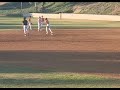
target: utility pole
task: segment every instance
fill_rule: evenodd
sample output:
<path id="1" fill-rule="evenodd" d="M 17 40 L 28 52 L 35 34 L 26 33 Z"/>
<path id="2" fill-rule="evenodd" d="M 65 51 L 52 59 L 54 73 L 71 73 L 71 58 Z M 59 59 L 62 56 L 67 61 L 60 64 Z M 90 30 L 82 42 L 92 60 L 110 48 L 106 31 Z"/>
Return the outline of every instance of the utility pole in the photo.
<path id="1" fill-rule="evenodd" d="M 35 7 L 37 13 L 37 6 L 35 1 Z"/>
<path id="2" fill-rule="evenodd" d="M 22 1 L 21 3 L 21 15 L 22 13 Z"/>
<path id="3" fill-rule="evenodd" d="M 22 1 L 21 3 L 21 12 L 22 10 Z"/>
<path id="4" fill-rule="evenodd" d="M 35 8 L 36 6 L 36 1 L 35 3 Z"/>

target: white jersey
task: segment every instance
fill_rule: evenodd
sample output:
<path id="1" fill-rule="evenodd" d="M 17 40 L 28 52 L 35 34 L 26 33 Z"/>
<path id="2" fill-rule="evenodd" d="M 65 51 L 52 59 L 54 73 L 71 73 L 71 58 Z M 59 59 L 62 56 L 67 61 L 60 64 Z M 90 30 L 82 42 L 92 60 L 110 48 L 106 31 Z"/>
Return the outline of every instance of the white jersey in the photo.
<path id="1" fill-rule="evenodd" d="M 28 23 L 31 24 L 31 19 L 30 20 L 29 18 Z"/>
<path id="2" fill-rule="evenodd" d="M 40 18 L 38 19 L 38 23 L 42 24 L 40 23 L 42 23 L 42 19 Z"/>

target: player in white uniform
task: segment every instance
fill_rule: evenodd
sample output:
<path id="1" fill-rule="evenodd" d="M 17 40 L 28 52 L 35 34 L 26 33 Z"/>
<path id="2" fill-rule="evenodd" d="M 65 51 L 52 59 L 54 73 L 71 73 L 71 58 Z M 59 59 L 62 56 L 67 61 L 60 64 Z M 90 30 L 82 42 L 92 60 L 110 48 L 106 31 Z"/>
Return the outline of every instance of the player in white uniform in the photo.
<path id="1" fill-rule="evenodd" d="M 49 22 L 47 18 L 45 18 L 46 26 L 46 34 L 48 34 L 48 29 L 50 32 L 52 36 L 53 34 L 53 33 L 50 27 L 50 26 Z"/>
<path id="2" fill-rule="evenodd" d="M 31 16 L 28 18 L 28 27 L 31 31 L 32 29 L 32 27 Z"/>
<path id="3" fill-rule="evenodd" d="M 41 20 L 41 28 L 43 28 L 44 23 L 44 19 L 42 15 Z"/>
<path id="4" fill-rule="evenodd" d="M 29 35 L 28 26 L 28 22 L 24 16 L 24 19 L 22 23 L 24 32 L 24 36 L 25 36 Z"/>
<path id="5" fill-rule="evenodd" d="M 42 20 L 40 16 L 38 19 L 38 32 L 41 31 L 42 25 Z"/>

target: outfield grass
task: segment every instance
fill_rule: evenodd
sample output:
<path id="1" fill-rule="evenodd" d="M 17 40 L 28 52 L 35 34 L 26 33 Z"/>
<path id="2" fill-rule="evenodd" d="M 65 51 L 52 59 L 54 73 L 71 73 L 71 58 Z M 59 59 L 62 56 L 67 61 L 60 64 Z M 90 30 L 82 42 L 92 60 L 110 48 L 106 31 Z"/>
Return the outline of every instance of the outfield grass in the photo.
<path id="1" fill-rule="evenodd" d="M 36 88 L 34 87 L 39 88 L 54 88 L 52 87 L 57 88 L 119 88 L 120 83 L 120 79 L 114 79 L 110 78 L 102 77 L 98 75 L 86 74 L 70 73 L 64 73 L 66 72 L 62 73 L 64 72 L 52 73 L 53 72 L 49 73 L 8 73 L 10 74 L 6 73 L 1 73 L 0 76 L 0 84 L 1 82 L 0 87 L 3 88 Z"/>
<path id="2" fill-rule="evenodd" d="M 102 21 L 86 20 L 73 20 L 63 19 L 65 20 L 61 19 L 63 20 L 57 19 L 49 19 L 51 26 L 51 28 L 56 29 L 81 29 L 82 27 L 82 29 L 86 28 L 84 29 L 89 28 L 119 28 L 120 26 L 120 22 L 116 21 L 117 22 L 113 21 Z M 21 29 L 22 27 L 22 25 L 23 17 L 12 17 L 0 16 L 0 29 Z M 37 27 L 37 18 L 32 18 L 33 28 L 36 29 Z"/>
<path id="3" fill-rule="evenodd" d="M 51 71 L 54 69 L 39 69 L 41 68 L 34 69 L 36 68 L 23 67 L 7 65 L 1 65 L 0 68 L 0 88 L 120 88 L 120 78 L 110 77 L 101 74 L 89 73 L 81 73 L 65 72 L 61 72 Z"/>
<path id="4" fill-rule="evenodd" d="M 103 76 L 91 74 L 84 74 L 72 73 L 68 72 L 70 73 L 62 72 L 54 72 L 44 73 L 40 72 L 42 73 L 0 73 L 0 88 L 120 88 L 120 79 L 111 78 L 107 78 Z"/>

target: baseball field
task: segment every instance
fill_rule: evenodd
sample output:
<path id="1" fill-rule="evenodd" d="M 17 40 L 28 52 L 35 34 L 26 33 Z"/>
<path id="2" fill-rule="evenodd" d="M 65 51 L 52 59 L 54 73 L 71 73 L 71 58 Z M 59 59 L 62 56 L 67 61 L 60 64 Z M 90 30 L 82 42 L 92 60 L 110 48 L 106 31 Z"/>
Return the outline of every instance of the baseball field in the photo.
<path id="1" fill-rule="evenodd" d="M 32 18 L 33 26 L 33 30 L 31 31 L 29 36 L 25 37 L 23 33 L 22 24 L 23 17 L 10 17 L 0 16 L 0 87 L 3 88 L 36 88 L 34 87 L 41 88 L 120 88 L 120 31 L 120 22 L 106 21 L 101 21 L 79 20 L 64 20 L 50 19 L 51 28 L 54 34 L 53 36 L 45 34 L 45 26 L 41 32 L 37 32 L 37 18 Z"/>

